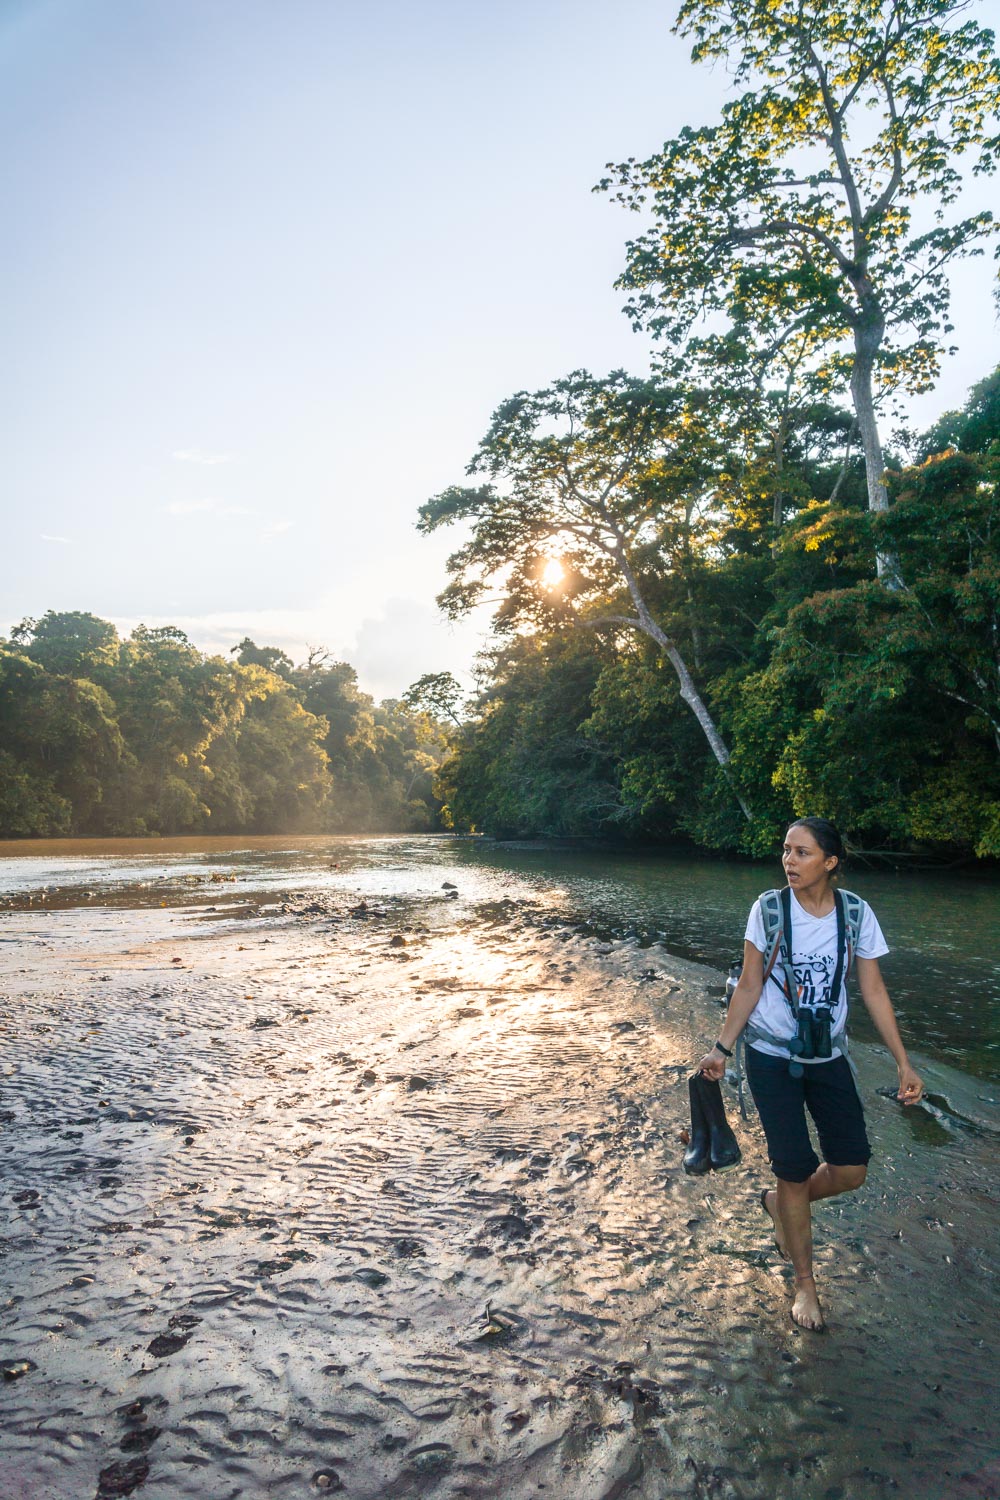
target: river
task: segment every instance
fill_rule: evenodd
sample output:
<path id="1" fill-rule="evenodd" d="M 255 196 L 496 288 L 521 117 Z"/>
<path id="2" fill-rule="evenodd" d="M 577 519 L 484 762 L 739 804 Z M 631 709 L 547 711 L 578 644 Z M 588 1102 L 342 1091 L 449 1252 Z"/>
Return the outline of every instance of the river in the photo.
<path id="1" fill-rule="evenodd" d="M 1 910 L 52 910 L 86 906 L 193 905 L 228 913 L 241 906 L 256 909 L 299 891 L 416 894 L 453 882 L 464 897 L 480 901 L 519 891 L 528 893 L 561 918 L 572 915 L 610 936 L 632 931 L 641 943 L 658 943 L 669 952 L 724 970 L 740 952 L 747 909 L 759 891 L 782 880 L 777 862 L 736 862 L 702 856 L 598 850 L 434 836 L 335 837 L 271 836 L 267 837 L 9 841 L 0 845 Z M 892 950 L 882 966 L 910 1048 L 983 1080 L 1000 1081 L 1000 886 L 992 875 L 852 870 L 845 883 L 873 904 Z M 862 1040 L 875 1039 L 863 1007 L 857 1005 L 851 1031 Z"/>

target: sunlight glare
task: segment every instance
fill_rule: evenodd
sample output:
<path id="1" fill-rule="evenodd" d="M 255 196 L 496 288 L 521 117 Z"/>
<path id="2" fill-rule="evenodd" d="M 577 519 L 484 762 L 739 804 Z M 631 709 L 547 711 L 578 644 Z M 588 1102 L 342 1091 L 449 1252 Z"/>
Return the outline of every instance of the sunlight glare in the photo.
<path id="1" fill-rule="evenodd" d="M 561 584 L 565 576 L 565 571 L 561 562 L 555 558 L 551 558 L 546 561 L 541 573 L 541 580 L 545 587 L 553 589 Z"/>

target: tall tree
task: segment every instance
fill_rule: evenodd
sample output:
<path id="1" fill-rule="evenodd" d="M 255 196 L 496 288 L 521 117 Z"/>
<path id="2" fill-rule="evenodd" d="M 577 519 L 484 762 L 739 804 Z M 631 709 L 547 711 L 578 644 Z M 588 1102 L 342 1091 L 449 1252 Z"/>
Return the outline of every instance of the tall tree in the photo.
<path id="1" fill-rule="evenodd" d="M 117 632 L 112 624 L 88 612 L 74 611 L 47 611 L 40 620 L 24 619 L 12 632 L 12 641 L 21 644 L 26 655 L 41 665 L 46 671 L 71 677 L 105 681 L 117 663 L 119 646 Z"/>
<path id="2" fill-rule="evenodd" d="M 929 389 L 949 325 L 947 270 L 956 257 L 977 252 L 995 227 L 989 211 L 952 217 L 961 187 L 959 159 L 969 156 L 973 172 L 994 172 L 999 158 L 995 120 L 1000 108 L 1000 64 L 993 51 L 993 34 L 968 17 L 968 0 L 852 0 L 848 6 L 809 4 L 804 0 L 683 0 L 676 30 L 692 38 L 695 61 L 724 59 L 743 92 L 723 108 L 721 124 L 684 131 L 648 161 L 621 163 L 602 184 L 635 211 L 652 212 L 653 226 L 628 246 L 627 267 L 618 284 L 632 293 L 627 309 L 635 323 L 681 346 L 698 316 L 723 313 L 738 327 L 756 326 L 763 348 L 779 349 L 805 333 L 823 350 L 822 371 L 832 385 L 848 374 L 866 466 L 869 507 L 878 512 L 889 507 L 875 401 L 881 388 Z"/>
<path id="3" fill-rule="evenodd" d="M 723 457 L 711 434 L 711 414 L 686 392 L 616 372 L 601 381 L 579 370 L 546 390 L 519 393 L 500 406 L 468 470 L 493 480 L 479 489 L 453 487 L 421 506 L 418 528 L 425 533 L 462 520 L 472 524 L 471 539 L 448 560 L 452 581 L 438 600 L 453 618 L 464 614 L 494 585 L 503 588 L 495 623 L 508 633 L 520 625 L 577 621 L 640 631 L 655 641 L 674 669 L 683 700 L 693 712 L 717 762 L 728 773 L 730 754 L 679 647 L 677 637 L 649 604 L 648 582 L 671 572 L 682 581 L 686 557 L 713 535 L 712 491 Z M 746 818 L 751 812 L 733 787 Z M 626 614 L 615 606 L 624 593 Z"/>
<path id="4" fill-rule="evenodd" d="M 248 636 L 236 645 L 230 648 L 230 654 L 234 656 L 240 665 L 258 665 L 279 676 L 288 679 L 294 670 L 294 664 L 285 652 L 277 647 L 259 646 Z"/>
<path id="5" fill-rule="evenodd" d="M 405 691 L 402 702 L 411 710 L 428 714 L 440 720 L 447 719 L 458 729 L 462 722 L 459 713 L 463 697 L 463 690 L 454 675 L 449 672 L 424 674 Z"/>

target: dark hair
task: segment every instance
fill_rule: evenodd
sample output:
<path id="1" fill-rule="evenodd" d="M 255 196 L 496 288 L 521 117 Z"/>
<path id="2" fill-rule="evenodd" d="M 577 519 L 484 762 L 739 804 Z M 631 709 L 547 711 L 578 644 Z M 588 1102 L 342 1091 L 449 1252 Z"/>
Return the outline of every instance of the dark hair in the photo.
<path id="1" fill-rule="evenodd" d="M 840 874 L 846 862 L 847 854 L 841 835 L 833 823 L 821 817 L 813 816 L 806 816 L 792 820 L 788 828 L 801 827 L 809 830 L 826 856 L 838 858 L 837 868 L 832 872 L 834 876 Z"/>

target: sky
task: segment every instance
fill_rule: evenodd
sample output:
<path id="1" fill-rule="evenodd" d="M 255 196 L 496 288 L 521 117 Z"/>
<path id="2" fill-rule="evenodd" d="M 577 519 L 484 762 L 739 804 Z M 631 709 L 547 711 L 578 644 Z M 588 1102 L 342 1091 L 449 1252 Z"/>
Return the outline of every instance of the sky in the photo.
<path id="1" fill-rule="evenodd" d="M 613 284 L 638 221 L 591 189 L 609 160 L 648 156 L 686 124 L 710 123 L 729 90 L 725 70 L 693 66 L 661 0 L 285 0 L 0 0 L 0 331 L 6 352 L 0 379 L 4 559 L 0 629 L 49 610 L 89 610 L 119 626 L 177 624 L 201 649 L 224 652 L 246 635 L 300 658 L 319 645 L 356 667 L 362 687 L 378 698 L 398 695 L 422 673 L 452 670 L 467 684 L 486 619 L 449 625 L 435 607 L 456 535 L 418 536 L 414 518 L 421 502 L 462 478 L 496 405 L 516 390 L 538 388 L 575 368 L 646 370 L 651 346 L 631 332 Z M 911 408 L 917 425 L 964 401 L 969 386 L 993 368 L 997 334 L 988 261 L 958 271 L 954 309 L 959 355 L 948 362 L 936 392 Z"/>

